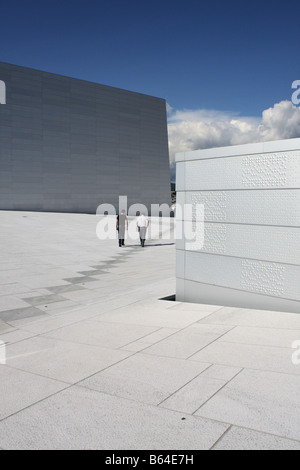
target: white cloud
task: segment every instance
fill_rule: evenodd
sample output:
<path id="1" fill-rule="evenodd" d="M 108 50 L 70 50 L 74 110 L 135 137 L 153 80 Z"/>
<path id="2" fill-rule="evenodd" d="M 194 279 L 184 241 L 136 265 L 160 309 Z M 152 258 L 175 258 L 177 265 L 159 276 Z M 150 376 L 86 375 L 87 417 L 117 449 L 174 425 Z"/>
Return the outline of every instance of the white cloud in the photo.
<path id="1" fill-rule="evenodd" d="M 174 108 L 172 107 L 167 103 L 166 102 L 166 106 L 167 114 L 170 115 L 172 113 Z"/>
<path id="2" fill-rule="evenodd" d="M 276 104 L 271 108 L 264 111 L 261 118 L 245 117 L 240 116 L 236 113 L 230 112 L 223 112 L 215 110 L 175 110 L 168 105 L 168 122 L 169 144 L 171 163 L 174 162 L 175 153 L 192 150 L 265 141 L 293 138 L 300 137 L 300 108 L 295 106 L 289 101 L 283 101 Z"/>

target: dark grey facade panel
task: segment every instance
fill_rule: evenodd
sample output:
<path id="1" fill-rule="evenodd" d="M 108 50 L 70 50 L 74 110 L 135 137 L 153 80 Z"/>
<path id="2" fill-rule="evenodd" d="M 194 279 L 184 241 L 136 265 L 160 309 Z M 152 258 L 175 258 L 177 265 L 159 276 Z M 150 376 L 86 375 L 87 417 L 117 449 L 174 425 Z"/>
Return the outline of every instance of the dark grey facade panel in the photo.
<path id="1" fill-rule="evenodd" d="M 119 196 L 128 196 L 128 204 L 141 203 L 150 208 L 151 204 L 170 203 L 169 159 L 165 100 L 115 88 L 16 66 L 0 62 L 0 79 L 6 83 L 6 105 L 0 105 L 0 210 L 29 210 L 95 213 L 98 205 L 105 203 L 113 204 L 118 208 Z"/>

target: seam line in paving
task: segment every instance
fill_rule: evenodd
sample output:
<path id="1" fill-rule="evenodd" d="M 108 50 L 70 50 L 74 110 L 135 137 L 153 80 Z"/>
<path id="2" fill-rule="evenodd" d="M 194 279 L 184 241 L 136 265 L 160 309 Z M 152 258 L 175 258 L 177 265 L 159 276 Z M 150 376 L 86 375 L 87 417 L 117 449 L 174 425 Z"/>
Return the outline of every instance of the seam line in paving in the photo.
<path id="1" fill-rule="evenodd" d="M 176 331 L 172 333 L 168 336 L 163 338 L 152 344 L 148 346 L 147 346 L 139 351 L 137 352 L 143 352 L 148 355 L 146 350 L 154 345 L 158 344 L 162 342 L 168 338 L 170 338 L 175 335 L 185 330 L 198 323 L 200 321 L 198 320 L 187 325 L 182 328 L 177 328 L 177 331 Z M 180 358 L 183 360 L 190 360 L 190 357 L 191 357 L 195 354 L 196 354 L 203 349 L 204 349 L 211 344 L 216 341 L 225 334 L 226 334 L 236 327 L 234 325 L 234 327 L 223 334 L 218 338 L 191 355 L 191 356 L 185 358 Z M 156 356 L 161 357 L 166 357 L 161 355 L 157 354 L 156 355 Z M 128 345 L 134 343 L 135 341 L 131 342 L 133 343 L 128 343 Z M 135 302 L 133 303 L 138 303 L 139 301 Z M 171 306 L 168 310 L 172 308 Z M 199 362 L 201 361 L 197 361 L 195 362 Z"/>
<path id="2" fill-rule="evenodd" d="M 254 326 L 250 324 L 240 324 L 236 325 L 228 323 L 216 323 L 218 322 L 212 323 L 205 323 L 205 320 L 209 317 L 206 317 L 199 321 L 200 324 L 206 324 L 210 326 L 214 325 L 217 326 L 233 326 L 237 328 L 248 328 L 253 329 L 276 330 L 284 332 L 285 331 L 295 331 L 300 333 L 300 327 L 288 328 L 279 327 L 275 326 L 271 327 L 261 325 L 255 326 Z M 300 314 L 296 314 L 294 315 L 298 315 Z M 216 313 L 218 312 L 213 312 Z M 209 316 L 211 315 L 210 313 Z"/>
<path id="3" fill-rule="evenodd" d="M 257 432 L 266 436 L 270 436 L 276 438 L 282 439 L 287 441 L 294 442 L 298 444 L 300 444 L 300 438 L 299 440 L 288 437 L 281 435 L 270 433 L 257 429 L 245 426 L 235 424 L 231 424 L 229 427 L 218 440 L 213 446 L 210 450 L 212 450 L 216 446 L 218 442 L 220 442 L 230 429 L 234 427 L 234 428 L 243 429 L 248 431 Z M 219 423 L 228 424 L 230 424 L 222 421 L 218 421 L 214 419 L 210 418 L 208 418 L 209 420 L 214 421 Z"/>
<path id="4" fill-rule="evenodd" d="M 246 369 L 244 368 L 243 368 L 237 372 L 232 378 L 225 382 L 223 386 L 222 386 L 213 394 L 203 403 L 202 402 L 201 406 L 196 409 L 192 414 L 193 415 L 196 413 L 206 404 L 215 396 L 224 388 L 239 375 Z"/>
<path id="5" fill-rule="evenodd" d="M 270 349 L 271 348 L 282 349 L 287 350 L 291 350 L 291 347 L 278 345 L 265 344 L 249 343 L 242 342 L 236 341 L 230 341 L 222 339 L 220 342 L 234 345 L 253 346 Z M 228 331 L 231 332 L 232 330 Z"/>
<path id="6" fill-rule="evenodd" d="M 236 327 L 235 325 L 234 327 L 229 329 L 229 330 L 222 334 L 217 338 L 213 340 L 208 344 L 201 348 L 197 351 L 185 359 L 189 360 L 193 360 L 193 356 L 197 354 L 203 350 L 208 346 L 209 346 L 218 341 L 224 336 L 235 329 Z M 202 324 L 204 324 L 203 322 Z"/>
<path id="7" fill-rule="evenodd" d="M 162 403 L 163 403 L 166 401 L 185 387 L 196 379 L 202 375 L 202 373 L 210 369 L 213 365 L 214 364 L 209 364 L 206 368 L 183 385 L 179 387 L 176 391 L 172 392 L 168 397 L 164 398 L 161 402 L 156 405 L 159 407 L 160 407 Z M 191 414 L 193 413 L 189 413 L 187 414 Z M 201 364 L 201 362 L 198 363 Z M 166 409 L 168 409 L 167 407 Z"/>
<path id="8" fill-rule="evenodd" d="M 33 403 L 23 408 L 22 408 L 15 412 L 4 418 L 0 419 L 0 423 L 1 423 L 18 414 L 29 409 L 42 402 L 70 388 L 74 385 L 71 384 L 68 384 L 66 387 L 54 393 Z M 49 381 L 49 377 L 46 377 L 42 376 L 40 377 L 47 378 Z M 37 375 L 39 374 L 35 374 L 33 375 Z"/>
<path id="9" fill-rule="evenodd" d="M 234 425 L 230 425 L 225 431 L 216 441 L 209 450 L 214 450 L 214 449 L 221 440 L 222 442 L 223 437 L 230 431 L 233 426 Z"/>
<path id="10" fill-rule="evenodd" d="M 155 327 L 153 328 L 158 328 L 153 331 L 154 332 L 148 333 L 137 339 L 119 347 L 116 349 L 122 351 L 123 348 L 127 348 L 125 347 L 128 346 L 136 342 L 146 338 L 149 336 L 158 332 L 162 329 L 164 328 L 162 327 Z M 100 322 L 102 323 L 115 324 L 112 322 Z M 155 344 L 157 343 L 152 343 Z M 139 350 L 138 352 L 140 352 Z"/>

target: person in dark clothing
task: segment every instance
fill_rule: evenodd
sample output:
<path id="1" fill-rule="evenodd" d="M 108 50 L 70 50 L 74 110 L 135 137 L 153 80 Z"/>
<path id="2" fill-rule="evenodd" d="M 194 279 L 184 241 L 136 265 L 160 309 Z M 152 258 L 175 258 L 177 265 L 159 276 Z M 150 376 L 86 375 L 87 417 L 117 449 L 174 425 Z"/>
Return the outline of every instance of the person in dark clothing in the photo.
<path id="1" fill-rule="evenodd" d="M 122 210 L 120 214 L 117 217 L 116 224 L 116 228 L 118 232 L 118 235 L 119 247 L 125 246 L 125 232 L 127 228 L 128 230 L 128 220 L 126 216 L 125 210 Z"/>

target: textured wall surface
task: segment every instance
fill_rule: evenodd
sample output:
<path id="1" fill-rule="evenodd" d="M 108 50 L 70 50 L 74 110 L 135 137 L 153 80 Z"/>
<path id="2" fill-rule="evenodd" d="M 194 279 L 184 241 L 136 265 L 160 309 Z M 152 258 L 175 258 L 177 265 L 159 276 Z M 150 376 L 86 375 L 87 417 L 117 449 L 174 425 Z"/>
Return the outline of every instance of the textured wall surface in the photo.
<path id="1" fill-rule="evenodd" d="M 168 146 L 165 100 L 88 82 L 7 64 L 0 62 L 0 80 L 6 83 L 6 105 L 0 105 L 0 209 L 75 212 L 95 213 L 98 205 L 108 203 L 118 207 L 119 194 L 128 196 L 128 205 L 141 202 L 149 208 L 151 204 L 170 203 L 170 184 Z"/>
<path id="2" fill-rule="evenodd" d="M 195 151 L 177 155 L 177 205 L 183 209 L 177 212 L 177 233 L 184 236 L 177 239 L 177 300 L 238 307 L 288 311 L 300 313 L 300 138 L 290 140 Z M 196 205 L 204 205 L 204 243 L 200 237 L 192 246 L 184 235 L 185 224 L 190 221 L 195 232 L 200 230 L 200 226 L 196 227 L 197 218 Z"/>

